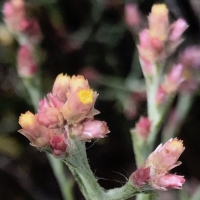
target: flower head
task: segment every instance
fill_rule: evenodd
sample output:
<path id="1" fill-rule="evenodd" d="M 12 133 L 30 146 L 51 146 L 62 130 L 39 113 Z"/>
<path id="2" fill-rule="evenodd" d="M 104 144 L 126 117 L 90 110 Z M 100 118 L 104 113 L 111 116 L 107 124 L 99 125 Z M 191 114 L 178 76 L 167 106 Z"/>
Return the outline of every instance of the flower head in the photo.
<path id="1" fill-rule="evenodd" d="M 55 157 L 63 157 L 67 155 L 69 144 L 69 137 L 74 136 L 81 140 L 88 141 L 94 138 L 103 138 L 106 134 L 110 132 L 107 126 L 106 122 L 95 120 L 93 120 L 94 116 L 99 113 L 94 107 L 95 102 L 98 94 L 89 87 L 88 81 L 81 76 L 73 76 L 72 78 L 66 75 L 60 74 L 56 79 L 54 84 L 52 93 L 47 94 L 47 98 L 43 98 L 39 103 L 39 107 L 38 111 L 35 115 L 30 112 L 27 112 L 19 117 L 19 123 L 22 128 L 19 132 L 29 139 L 32 145 L 41 150 L 47 150 L 52 153 Z"/>
<path id="2" fill-rule="evenodd" d="M 153 188 L 161 190 L 167 190 L 168 188 L 181 189 L 182 186 L 185 181 L 184 177 L 172 174 L 168 174 L 169 170 L 181 164 L 181 162 L 177 161 L 180 156 L 184 150 L 185 148 L 183 145 L 182 141 L 175 138 L 176 139 L 171 139 L 164 144 L 165 145 L 160 144 L 156 149 L 156 150 L 149 155 L 144 164 L 131 175 L 130 180 L 138 187 L 139 187 L 147 183 L 151 185 Z"/>
<path id="3" fill-rule="evenodd" d="M 20 124 L 22 128 L 19 132 L 29 139 L 31 143 L 31 145 L 36 147 L 37 148 L 41 149 L 43 148 L 47 148 L 49 145 L 50 138 L 49 131 L 47 128 L 42 126 L 37 122 L 36 117 L 35 115 L 28 111 L 25 114 L 21 114 L 20 118 L 19 116 L 19 124 Z"/>
<path id="4" fill-rule="evenodd" d="M 64 103 L 67 99 L 67 96 L 66 96 L 69 91 L 70 87 L 70 78 L 67 74 L 63 75 L 63 73 L 62 73 L 57 76 L 52 89 L 52 94 L 56 96 L 62 100 Z"/>
<path id="5" fill-rule="evenodd" d="M 73 93 L 68 94 L 67 99 L 68 99 L 61 111 L 65 119 L 70 124 L 76 124 L 84 120 L 85 119 L 92 119 L 95 114 L 97 114 L 96 110 L 94 109 L 94 105 L 97 97 L 98 95 L 97 93 L 90 89 L 78 89 L 80 90 L 76 91 Z"/>

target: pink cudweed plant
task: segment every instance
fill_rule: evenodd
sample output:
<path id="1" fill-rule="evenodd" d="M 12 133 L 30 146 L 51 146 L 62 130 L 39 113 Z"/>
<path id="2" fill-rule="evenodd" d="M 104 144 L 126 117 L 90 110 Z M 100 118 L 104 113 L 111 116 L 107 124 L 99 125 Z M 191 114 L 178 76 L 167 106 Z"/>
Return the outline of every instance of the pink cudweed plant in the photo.
<path id="1" fill-rule="evenodd" d="M 30 112 L 25 112 L 27 113 L 21 115 L 19 119 L 19 123 L 22 128 L 19 132 L 29 139 L 32 145 L 41 150 L 46 150 L 51 152 L 56 157 L 63 157 L 67 154 L 70 143 L 69 139 L 71 136 L 79 138 L 80 140 L 89 141 L 92 139 L 101 138 L 105 137 L 109 130 L 106 123 L 102 121 L 94 120 L 94 116 L 100 112 L 93 108 L 98 95 L 90 88 L 87 80 L 85 80 L 83 76 L 76 76 L 70 77 L 66 75 L 61 74 L 57 76 L 51 93 L 47 95 L 48 99 L 46 98 L 42 99 L 39 103 L 38 113 L 34 115 Z"/>
<path id="2" fill-rule="evenodd" d="M 180 156 L 184 150 L 185 148 L 183 145 L 182 141 L 175 138 L 176 139 L 171 139 L 164 144 L 165 145 L 160 144 L 156 149 L 154 152 L 152 152 L 146 160 L 145 163 L 130 176 L 130 180 L 135 186 L 140 187 L 146 184 L 150 185 L 154 188 L 160 190 L 164 190 L 164 191 L 170 188 L 179 189 L 181 189 L 183 184 L 184 184 L 185 180 L 183 176 L 181 176 L 173 174 L 168 174 L 169 170 L 170 170 L 177 166 L 181 164 L 181 162 L 177 161 Z"/>

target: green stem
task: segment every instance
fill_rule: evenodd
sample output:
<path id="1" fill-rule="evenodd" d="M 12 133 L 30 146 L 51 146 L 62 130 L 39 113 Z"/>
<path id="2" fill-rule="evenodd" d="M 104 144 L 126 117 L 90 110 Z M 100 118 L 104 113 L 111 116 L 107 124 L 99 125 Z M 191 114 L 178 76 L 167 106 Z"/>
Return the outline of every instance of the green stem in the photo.
<path id="1" fill-rule="evenodd" d="M 70 140 L 70 146 L 69 151 L 67 157 L 63 159 L 63 162 L 67 165 L 74 176 L 78 184 L 81 191 L 86 199 L 87 200 L 124 200 L 136 195 L 136 194 L 143 193 L 147 193 L 152 192 L 152 188 L 148 186 L 139 189 L 135 187 L 128 181 L 124 186 L 106 191 L 102 188 L 101 188 L 93 174 L 93 173 L 90 168 L 87 157 L 85 145 L 85 142 L 80 140 L 76 138 L 69 138 Z"/>
<path id="2" fill-rule="evenodd" d="M 63 163 L 59 160 L 58 160 L 50 154 L 48 153 L 47 152 L 47 156 L 50 164 L 52 168 L 54 174 L 57 179 L 59 187 L 62 193 L 64 199 L 65 198 L 67 200 L 74 200 L 74 198 L 72 194 L 73 186 L 74 186 L 74 182 L 71 177 L 66 178 L 65 174 L 64 167 Z"/>
<path id="3" fill-rule="evenodd" d="M 81 191 L 87 200 L 103 200 L 104 191 L 103 190 L 97 182 L 97 180 L 94 176 L 92 171 L 91 170 L 88 162 L 86 153 L 85 142 L 78 139 L 76 138 L 72 138 L 74 139 L 70 139 L 70 146 L 69 150 L 68 155 L 63 161 L 69 168 L 78 184 Z"/>
<path id="4" fill-rule="evenodd" d="M 187 114 L 189 111 L 193 102 L 194 94 L 180 94 L 178 100 L 177 105 L 174 112 L 175 115 L 175 119 L 169 120 L 167 124 L 166 124 L 164 129 L 162 133 L 162 141 L 165 142 L 171 138 L 174 137 L 176 137 L 184 121 L 187 116 Z"/>
<path id="5" fill-rule="evenodd" d="M 120 188 L 117 188 L 107 191 L 105 195 L 105 199 L 114 200 L 118 200 L 127 199 L 134 196 L 139 193 L 140 193 L 140 191 L 136 189 L 135 189 L 128 181 L 125 185 Z"/>

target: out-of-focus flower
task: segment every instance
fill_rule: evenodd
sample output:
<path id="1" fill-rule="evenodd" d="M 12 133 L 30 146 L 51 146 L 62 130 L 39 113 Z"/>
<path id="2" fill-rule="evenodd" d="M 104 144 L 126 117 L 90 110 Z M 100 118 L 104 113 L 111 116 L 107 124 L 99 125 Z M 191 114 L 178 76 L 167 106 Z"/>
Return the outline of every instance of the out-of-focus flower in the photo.
<path id="1" fill-rule="evenodd" d="M 143 102 L 144 103 L 146 100 L 146 92 L 134 92 L 130 94 L 126 99 L 127 100 L 123 102 L 124 108 L 124 112 L 125 116 L 129 119 L 134 119 L 138 117 L 140 112 L 139 113 L 140 109 L 140 108 Z"/>
<path id="2" fill-rule="evenodd" d="M 4 20 L 8 28 L 13 32 L 19 31 L 19 27 L 21 20 L 25 18 L 25 5 L 23 0 L 12 0 L 9 2 L 5 2 L 3 6 L 3 8 Z"/>
<path id="3" fill-rule="evenodd" d="M 42 38 L 42 35 L 40 27 L 38 21 L 35 19 L 28 19 L 26 15 L 26 6 L 24 1 L 22 0 L 12 0 L 4 3 L 3 10 L 4 20 L 7 27 L 11 32 L 17 38 L 20 43 L 21 44 L 25 44 L 25 41 L 29 40 L 29 44 L 30 43 L 36 44 L 40 42 Z"/>
<path id="4" fill-rule="evenodd" d="M 168 11 L 168 10 L 165 4 L 156 4 L 152 6 L 151 12 L 148 18 L 149 26 L 149 33 L 151 38 L 156 38 L 161 41 L 165 41 L 167 39 L 169 28 Z"/>
<path id="5" fill-rule="evenodd" d="M 82 140 L 90 141 L 91 139 L 100 138 L 104 138 L 106 134 L 110 132 L 107 126 L 106 122 L 102 121 L 94 120 L 90 120 L 85 122 L 84 122 L 81 124 L 80 124 L 72 129 L 72 134 L 76 135 L 77 136 Z"/>
<path id="6" fill-rule="evenodd" d="M 132 3 L 127 3 L 125 6 L 125 21 L 128 26 L 136 28 L 140 26 L 141 20 L 141 15 L 140 13 L 137 5 Z"/>
<path id="7" fill-rule="evenodd" d="M 177 64 L 179 65 L 175 65 L 172 69 L 171 72 L 167 76 L 163 84 L 163 87 L 165 91 L 167 91 L 168 94 L 171 93 L 175 92 L 179 86 L 183 81 L 184 79 L 182 75 L 183 70 L 183 66 L 181 64 Z"/>
<path id="8" fill-rule="evenodd" d="M 164 144 L 165 145 L 160 144 L 156 149 L 156 150 L 149 155 L 144 164 L 131 175 L 130 180 L 131 181 L 138 187 L 139 187 L 147 183 L 151 185 L 154 188 L 160 190 L 166 190 L 170 188 L 178 189 L 182 189 L 181 188 L 185 181 L 184 177 L 172 174 L 168 174 L 169 170 L 170 170 L 177 166 L 181 164 L 181 162 L 177 161 L 180 156 L 184 150 L 185 149 L 183 145 L 182 141 L 175 138 L 176 139 L 171 139 Z"/>
<path id="9" fill-rule="evenodd" d="M 179 87 L 179 92 L 184 93 L 190 93 L 196 91 L 197 87 L 198 88 L 200 77 L 199 73 L 200 67 L 200 47 L 198 46 L 189 46 L 191 47 L 187 47 L 184 51 L 180 53 L 179 57 L 179 61 L 182 65 L 183 67 L 183 71 L 182 75 L 184 79 L 184 80 L 181 84 L 180 89 Z"/>
<path id="10" fill-rule="evenodd" d="M 80 74 L 84 76 L 87 80 L 95 82 L 96 81 L 100 78 L 100 74 L 95 68 L 88 66 L 89 67 L 84 67 L 80 70 Z"/>
<path id="11" fill-rule="evenodd" d="M 153 75 L 157 76 L 158 67 L 159 67 L 158 63 L 164 63 L 167 57 L 174 52 L 175 48 L 183 41 L 181 37 L 186 28 L 188 27 L 186 23 L 183 19 L 179 19 L 170 25 L 168 17 L 168 10 L 165 4 L 155 4 L 152 8 L 151 12 L 148 18 L 149 28 L 144 30 L 140 32 L 139 37 L 140 42 L 138 46 L 139 55 L 142 69 L 145 76 L 153 76 Z"/>
<path id="12" fill-rule="evenodd" d="M 184 51 L 180 53 L 179 57 L 179 61 L 185 68 L 190 69 L 200 69 L 200 47 L 198 46 L 190 46 L 192 47 L 187 47 Z"/>
<path id="13" fill-rule="evenodd" d="M 171 29 L 169 35 L 169 39 L 172 43 L 173 42 L 175 41 L 175 42 L 179 40 L 184 32 L 188 27 L 188 26 L 185 20 L 181 19 L 178 19 L 178 20 L 174 22 L 171 26 Z"/>
<path id="14" fill-rule="evenodd" d="M 32 48 L 30 46 L 26 45 L 19 47 L 19 49 L 17 55 L 17 66 L 18 74 L 22 77 L 32 77 L 37 73 L 38 67 L 38 66 L 34 58 Z"/>
<path id="15" fill-rule="evenodd" d="M 36 19 L 32 19 L 28 20 L 29 19 L 25 19 L 21 20 L 21 21 L 19 25 L 19 31 L 26 34 L 31 40 L 34 44 L 36 44 L 40 42 L 42 38 L 41 30 L 38 22 Z"/>
<path id="16" fill-rule="evenodd" d="M 148 117 L 140 117 L 140 118 L 138 122 L 137 124 L 136 122 L 135 131 L 137 135 L 138 135 L 144 140 L 147 138 L 150 132 L 151 123 Z"/>

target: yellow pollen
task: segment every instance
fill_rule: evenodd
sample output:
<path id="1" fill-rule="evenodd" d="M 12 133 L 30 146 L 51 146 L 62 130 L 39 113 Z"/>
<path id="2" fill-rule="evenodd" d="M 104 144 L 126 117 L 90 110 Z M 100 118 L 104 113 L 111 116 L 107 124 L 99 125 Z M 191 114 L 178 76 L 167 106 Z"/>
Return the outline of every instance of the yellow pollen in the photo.
<path id="1" fill-rule="evenodd" d="M 24 114 L 21 114 L 20 118 L 19 116 L 19 123 L 23 129 L 24 128 L 29 127 L 35 124 L 35 115 L 28 111 Z"/>
<path id="2" fill-rule="evenodd" d="M 152 13 L 155 15 L 163 15 L 168 14 L 168 10 L 165 4 L 157 4 L 153 5 L 153 6 L 151 10 L 151 14 Z"/>
<path id="3" fill-rule="evenodd" d="M 77 95 L 78 95 L 78 99 L 79 99 L 81 103 L 85 104 L 89 104 L 93 102 L 93 90 L 89 89 L 82 89 L 84 90 L 80 90 Z"/>
<path id="4" fill-rule="evenodd" d="M 183 145 L 182 140 L 174 140 L 171 142 L 171 146 L 176 148 L 179 149 L 183 149 Z"/>

